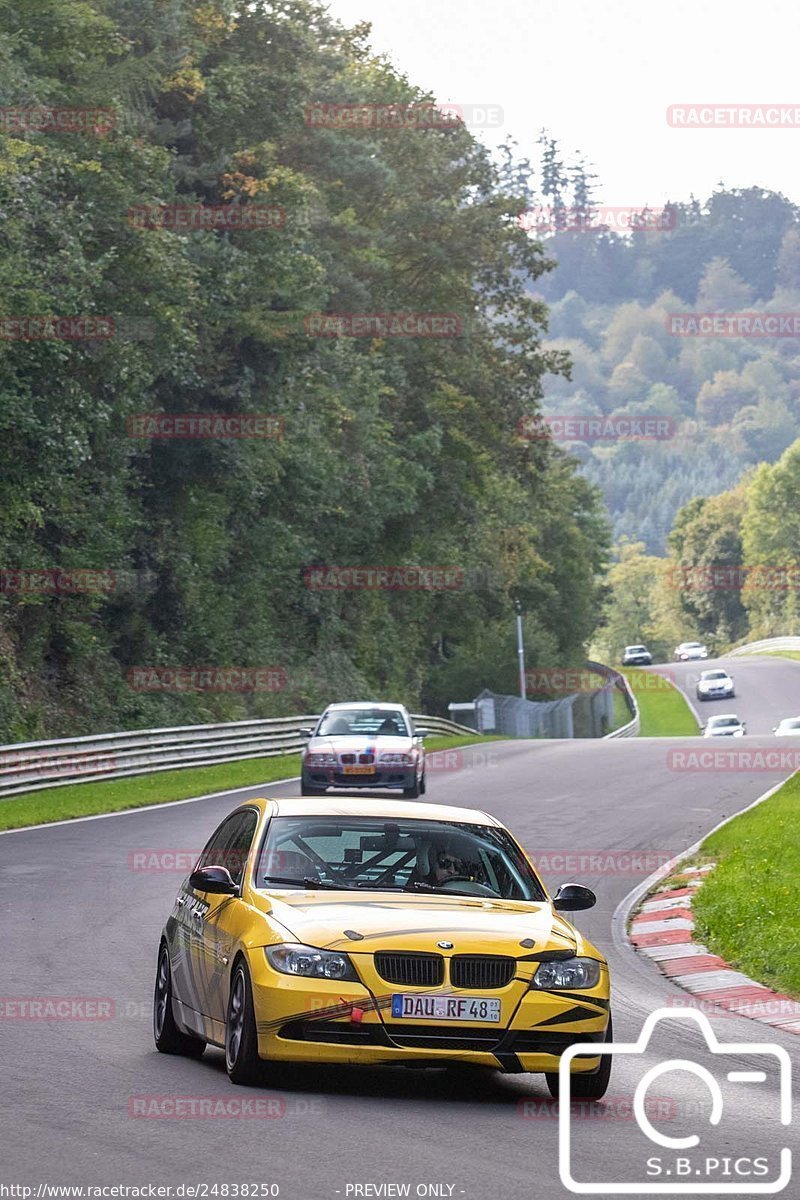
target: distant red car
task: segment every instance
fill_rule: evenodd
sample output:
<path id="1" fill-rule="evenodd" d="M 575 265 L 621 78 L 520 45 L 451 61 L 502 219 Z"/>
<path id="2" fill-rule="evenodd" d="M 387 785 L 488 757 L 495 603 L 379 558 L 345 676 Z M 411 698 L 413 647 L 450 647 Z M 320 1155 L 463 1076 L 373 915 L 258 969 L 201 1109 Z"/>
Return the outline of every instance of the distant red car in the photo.
<path id="1" fill-rule="evenodd" d="M 385 788 L 402 789 L 404 797 L 414 799 L 426 792 L 424 737 L 430 733 L 425 729 L 415 729 L 411 716 L 402 705 L 390 703 L 353 702 L 332 704 L 322 714 L 315 729 L 301 731 L 310 739 L 302 754 L 301 795 L 320 795 L 328 788 L 367 789 Z"/>

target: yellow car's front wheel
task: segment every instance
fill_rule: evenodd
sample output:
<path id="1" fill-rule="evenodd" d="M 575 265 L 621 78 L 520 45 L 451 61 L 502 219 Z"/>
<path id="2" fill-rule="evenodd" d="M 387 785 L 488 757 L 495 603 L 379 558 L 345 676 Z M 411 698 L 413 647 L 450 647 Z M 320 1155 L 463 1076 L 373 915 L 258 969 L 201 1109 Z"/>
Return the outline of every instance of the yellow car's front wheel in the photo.
<path id="1" fill-rule="evenodd" d="M 570 1080 L 570 1099 L 580 1099 L 599 1100 L 604 1096 L 609 1086 L 612 1062 L 612 1055 L 604 1054 L 600 1056 L 600 1067 L 594 1074 L 574 1074 Z M 552 1098 L 559 1100 L 560 1078 L 558 1071 L 544 1075 Z M 605 1038 L 606 1042 L 613 1042 L 613 1029 L 611 1016 L 609 1018 Z"/>
<path id="2" fill-rule="evenodd" d="M 231 983 L 226 1022 L 225 1055 L 227 1073 L 232 1083 L 247 1086 L 258 1084 L 262 1073 L 262 1065 L 258 1053 L 258 1043 L 250 975 L 244 960 L 240 959 L 235 966 Z"/>

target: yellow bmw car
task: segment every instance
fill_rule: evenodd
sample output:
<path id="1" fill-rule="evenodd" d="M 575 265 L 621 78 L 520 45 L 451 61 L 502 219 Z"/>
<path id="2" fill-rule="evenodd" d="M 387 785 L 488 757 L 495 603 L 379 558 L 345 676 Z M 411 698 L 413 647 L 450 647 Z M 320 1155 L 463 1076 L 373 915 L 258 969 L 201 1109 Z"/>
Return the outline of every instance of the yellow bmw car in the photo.
<path id="1" fill-rule="evenodd" d="M 568 883 L 551 899 L 524 851 L 496 818 L 472 809 L 345 796 L 324 799 L 247 800 L 221 823 L 179 891 L 159 946 L 154 1002 L 154 1033 L 158 1051 L 200 1057 L 208 1043 L 224 1048 L 227 1071 L 234 1084 L 254 1084 L 277 1074 L 281 1063 L 306 1062 L 441 1067 L 456 1063 L 491 1067 L 508 1072 L 543 1072 L 552 1094 L 557 1097 L 560 1054 L 575 1042 L 599 1043 L 612 1038 L 609 974 L 605 957 L 561 914 L 596 903 L 589 889 Z M 600 1098 L 608 1087 L 611 1055 L 573 1058 L 572 1093 L 583 1098 Z"/>

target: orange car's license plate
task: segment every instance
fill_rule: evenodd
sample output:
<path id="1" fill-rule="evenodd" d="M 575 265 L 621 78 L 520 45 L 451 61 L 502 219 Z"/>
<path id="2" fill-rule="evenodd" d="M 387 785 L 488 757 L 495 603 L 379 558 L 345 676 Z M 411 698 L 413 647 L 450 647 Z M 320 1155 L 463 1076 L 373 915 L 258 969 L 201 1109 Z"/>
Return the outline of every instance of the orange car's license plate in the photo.
<path id="1" fill-rule="evenodd" d="M 375 773 L 375 766 L 367 766 L 357 765 L 355 766 L 343 766 L 343 773 L 346 775 L 371 775 Z"/>

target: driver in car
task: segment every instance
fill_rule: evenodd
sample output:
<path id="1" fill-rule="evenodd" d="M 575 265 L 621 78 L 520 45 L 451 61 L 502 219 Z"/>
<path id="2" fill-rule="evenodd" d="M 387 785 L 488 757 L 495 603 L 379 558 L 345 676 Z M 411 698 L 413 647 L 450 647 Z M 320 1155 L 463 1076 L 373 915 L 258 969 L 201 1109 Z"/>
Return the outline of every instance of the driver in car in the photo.
<path id="1" fill-rule="evenodd" d="M 424 843 L 418 847 L 416 867 L 412 875 L 412 881 L 421 882 L 438 889 L 450 879 L 470 877 L 468 865 L 459 855 L 457 847 L 446 840 L 427 839 Z"/>

